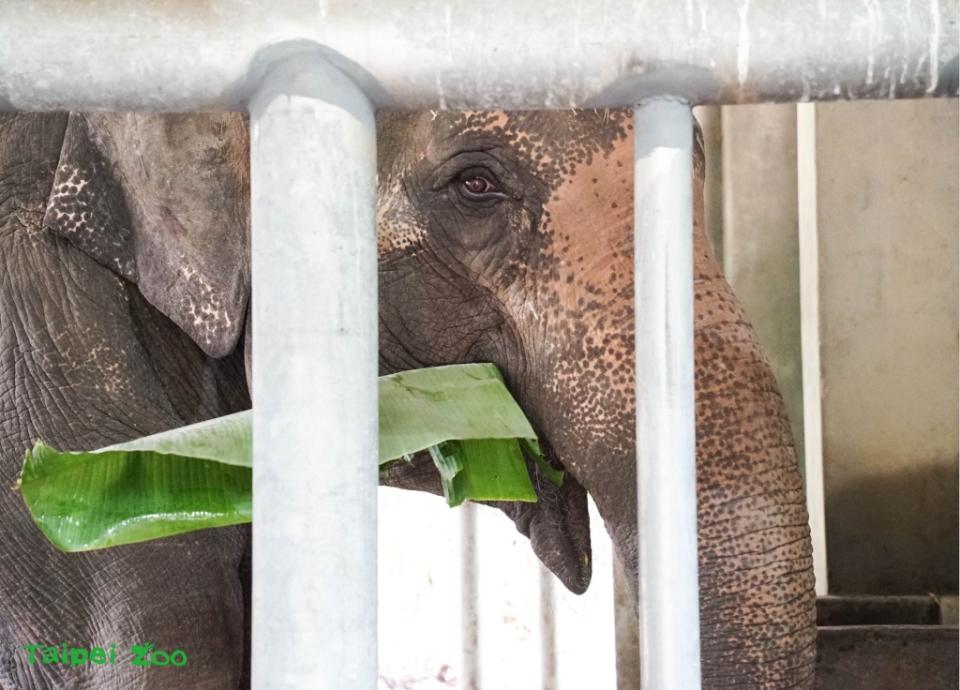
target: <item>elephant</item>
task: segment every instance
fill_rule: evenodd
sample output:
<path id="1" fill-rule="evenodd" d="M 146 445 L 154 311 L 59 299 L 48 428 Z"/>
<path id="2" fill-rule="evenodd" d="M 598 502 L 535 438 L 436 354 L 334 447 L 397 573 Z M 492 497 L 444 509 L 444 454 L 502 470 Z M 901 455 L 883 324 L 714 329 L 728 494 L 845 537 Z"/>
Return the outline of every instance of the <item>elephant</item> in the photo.
<path id="1" fill-rule="evenodd" d="M 36 438 L 66 449 L 91 449 L 250 408 L 244 370 L 243 335 L 249 289 L 247 124 L 241 115 L 165 116 L 102 114 L 0 114 L 0 411 L 0 614 L 0 687 L 5 689 L 236 688 L 245 683 L 245 610 L 249 589 L 250 527 L 229 527 L 106 550 L 65 554 L 48 545 L 32 523 L 14 484 L 24 452 Z M 118 644 L 118 664 L 79 667 L 31 662 L 25 647 L 34 644 L 81 646 Z M 181 649 L 189 656 L 183 668 L 131 667 L 130 648 L 151 643 L 161 650 Z"/>
<path id="2" fill-rule="evenodd" d="M 431 113 L 382 113 L 378 120 L 378 225 L 381 371 L 387 372 L 466 361 L 495 361 L 532 423 L 548 459 L 568 474 L 559 492 L 538 475 L 539 503 L 503 506 L 541 559 L 571 591 L 583 591 L 591 575 L 586 493 L 593 497 L 629 583 L 638 584 L 635 444 L 633 266 L 633 121 L 631 110 L 578 111 Z M 694 171 L 694 315 L 696 436 L 702 677 L 704 688 L 813 688 L 816 641 L 815 595 L 808 519 L 790 425 L 774 377 L 745 314 L 723 276 L 704 232 L 704 150 L 698 129 Z M 440 491 L 425 461 L 387 470 L 387 484 Z"/>
<path id="3" fill-rule="evenodd" d="M 637 577 L 632 276 L 632 118 L 630 110 L 527 112 L 378 112 L 378 228 L 381 374 L 444 363 L 494 362 L 538 434 L 547 461 L 566 474 L 558 489 L 531 463 L 538 503 L 495 503 L 528 538 L 536 554 L 572 592 L 584 592 L 592 575 L 586 495 L 593 496 L 630 582 Z M 0 295 L 0 480 L 13 484 L 24 449 L 37 437 L 69 450 L 98 447 L 250 407 L 250 331 L 249 187 L 247 122 L 242 114 L 46 113 L 0 116 L 0 257 L 6 260 Z M 815 605 L 810 543 L 802 486 L 783 403 L 756 338 L 711 252 L 703 227 L 703 151 L 698 145 L 695 162 L 695 323 L 698 516 L 703 687 L 812 688 L 815 651 Z M 239 525 L 102 551 L 63 555 L 45 543 L 14 492 L 1 494 L 5 530 L 0 535 L 0 682 L 3 688 L 243 687 L 248 686 L 250 531 Z M 186 668 L 72 667 L 30 664 L 20 646 L 45 641 L 152 643 L 160 649 L 183 648 L 190 656 Z M 419 457 L 381 469 L 381 483 L 438 493 L 439 479 L 427 460 Z"/>

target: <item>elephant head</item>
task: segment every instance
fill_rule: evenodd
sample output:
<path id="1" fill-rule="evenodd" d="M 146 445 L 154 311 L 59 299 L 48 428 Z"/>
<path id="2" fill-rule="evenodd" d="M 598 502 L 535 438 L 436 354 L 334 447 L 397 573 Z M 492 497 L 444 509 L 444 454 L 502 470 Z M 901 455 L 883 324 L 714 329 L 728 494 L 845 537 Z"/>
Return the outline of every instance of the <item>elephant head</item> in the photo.
<path id="1" fill-rule="evenodd" d="M 539 435 L 549 461 L 568 472 L 560 492 L 540 479 L 541 501 L 533 506 L 505 508 L 541 558 L 572 591 L 583 591 L 590 576 L 585 489 L 594 499 L 631 583 L 637 580 L 636 476 L 634 455 L 633 168 L 633 123 L 630 111 L 380 114 L 379 118 L 380 359 L 382 372 L 461 362 L 496 362 Z M 702 199 L 703 147 L 699 147 L 695 179 L 695 328 L 700 580 L 704 685 L 708 687 L 792 687 L 812 684 L 815 627 L 810 546 L 801 482 L 786 415 L 774 380 L 746 318 L 721 273 L 704 235 Z M 383 480 L 396 485 L 437 490 L 417 464 L 387 470 Z"/>

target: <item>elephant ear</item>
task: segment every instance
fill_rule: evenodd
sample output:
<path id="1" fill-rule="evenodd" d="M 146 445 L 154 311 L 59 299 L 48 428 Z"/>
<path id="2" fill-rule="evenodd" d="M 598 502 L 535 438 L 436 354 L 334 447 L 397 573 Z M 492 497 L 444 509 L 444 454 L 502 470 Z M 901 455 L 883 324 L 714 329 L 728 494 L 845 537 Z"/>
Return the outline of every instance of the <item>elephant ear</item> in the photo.
<path id="1" fill-rule="evenodd" d="M 70 114 L 43 225 L 123 278 L 138 285 L 145 298 L 181 328 L 210 356 L 221 357 L 233 351 L 243 331 L 245 312 L 250 290 L 249 217 L 248 137 L 245 116 L 233 113 L 163 114 L 140 113 Z"/>
<path id="2" fill-rule="evenodd" d="M 44 219 L 44 225 L 55 234 L 70 240 L 79 248 L 102 264 L 109 267 L 131 282 L 137 282 L 133 235 L 130 217 L 122 191 L 116 179 L 111 165 L 91 143 L 86 119 L 76 114 L 70 114 L 61 153 Z"/>

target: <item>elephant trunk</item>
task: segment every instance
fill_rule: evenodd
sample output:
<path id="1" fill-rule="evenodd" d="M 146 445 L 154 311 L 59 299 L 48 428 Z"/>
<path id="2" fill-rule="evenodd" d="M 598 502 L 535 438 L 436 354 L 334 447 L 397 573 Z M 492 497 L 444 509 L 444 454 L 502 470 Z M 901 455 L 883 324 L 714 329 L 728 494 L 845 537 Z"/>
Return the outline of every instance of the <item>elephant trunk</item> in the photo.
<path id="1" fill-rule="evenodd" d="M 751 325 L 722 274 L 698 222 L 695 234 L 695 359 L 699 560 L 702 666 L 704 687 L 812 687 L 816 647 L 815 599 L 810 537 L 803 489 L 790 426 L 777 384 Z M 631 439 L 627 448 L 607 444 L 604 450 L 624 453 L 617 472 L 597 472 L 603 453 L 587 459 L 578 477 L 597 502 L 636 600 L 638 575 L 635 451 L 633 432 L 633 406 L 624 408 L 612 437 Z"/>
<path id="2" fill-rule="evenodd" d="M 803 488 L 787 414 L 774 377 L 753 330 L 700 233 L 696 242 L 695 297 L 696 420 L 701 631 L 704 687 L 812 687 L 816 647 L 815 599 L 810 536 Z"/>

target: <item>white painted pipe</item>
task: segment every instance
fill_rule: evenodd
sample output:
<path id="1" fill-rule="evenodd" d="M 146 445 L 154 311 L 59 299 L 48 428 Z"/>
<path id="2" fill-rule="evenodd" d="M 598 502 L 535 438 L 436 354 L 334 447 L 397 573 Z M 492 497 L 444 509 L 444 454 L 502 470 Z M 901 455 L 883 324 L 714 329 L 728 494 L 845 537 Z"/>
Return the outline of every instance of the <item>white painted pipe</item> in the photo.
<path id="1" fill-rule="evenodd" d="M 800 104 L 797 108 L 798 235 L 800 291 L 802 376 L 804 433 L 804 473 L 805 493 L 810 525 L 816 595 L 823 596 L 828 594 L 828 579 L 822 422 L 822 395 L 820 353 L 818 205 L 818 180 L 816 158 L 816 104 Z"/>
<path id="2" fill-rule="evenodd" d="M 479 638 L 479 562 L 477 550 L 477 506 L 468 501 L 459 508 L 461 519 L 460 543 L 461 551 L 461 616 L 462 646 L 461 653 L 462 677 L 460 685 L 461 690 L 481 690 L 481 666 Z"/>
<path id="3" fill-rule="evenodd" d="M 695 449 L 693 320 L 693 278 L 692 115 L 689 105 L 678 101 L 655 99 L 634 108 L 635 158 L 634 276 L 636 333 L 636 439 L 638 474 L 640 637 L 642 687 L 654 690 L 698 690 L 700 686 L 700 658 Z"/>
<path id="4" fill-rule="evenodd" d="M 251 104 L 254 443 L 252 681 L 256 689 L 373 690 L 377 683 L 376 604 L 376 502 L 378 444 L 376 250 L 375 246 L 376 146 L 373 109 L 351 80 L 312 53 L 277 63 L 265 76 Z"/>
<path id="5" fill-rule="evenodd" d="M 624 0 L 620 2 L 584 2 L 580 0 L 418 0 L 203 0 L 141 0 L 133 3 L 114 0 L 3 0 L 0 27 L 0 110 L 152 109 L 179 110 L 242 108 L 259 69 L 300 41 L 323 46 L 332 61 L 361 85 L 379 108 L 548 108 L 632 106 L 639 98 L 671 93 L 694 103 L 720 103 L 910 97 L 957 93 L 958 22 L 956 0 L 871 0 L 867 2 L 828 2 L 824 0 Z"/>
<path id="6" fill-rule="evenodd" d="M 556 599 L 554 587 L 555 577 L 542 563 L 538 563 L 537 568 L 538 577 L 540 614 L 539 619 L 539 631 L 541 639 L 541 690 L 556 690 L 561 682 L 557 670 L 557 637 L 556 630 L 557 624 Z"/>

